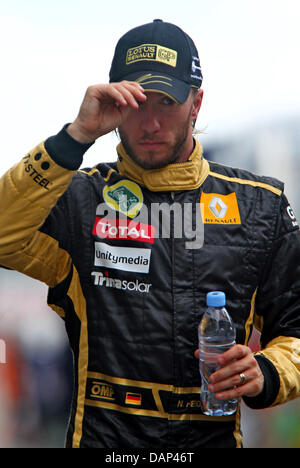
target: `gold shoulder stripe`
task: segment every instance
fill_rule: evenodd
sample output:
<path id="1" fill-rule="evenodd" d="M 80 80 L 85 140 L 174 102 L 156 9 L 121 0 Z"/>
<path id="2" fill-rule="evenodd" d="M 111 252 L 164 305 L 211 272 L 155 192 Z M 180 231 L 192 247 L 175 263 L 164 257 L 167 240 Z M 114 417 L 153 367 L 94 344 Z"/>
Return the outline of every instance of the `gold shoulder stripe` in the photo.
<path id="1" fill-rule="evenodd" d="M 85 174 L 89 176 L 91 176 L 96 173 L 100 173 L 101 174 L 98 168 L 95 167 L 88 171 L 81 169 L 77 171 Z M 105 177 L 104 178 L 105 181 L 108 182 L 112 174 L 116 172 L 112 167 L 108 172 L 107 176 Z"/>
<path id="2" fill-rule="evenodd" d="M 96 168 L 92 168 L 90 171 L 86 171 L 81 169 L 77 171 L 85 174 L 86 174 L 90 176 L 91 176 L 95 173 L 100 171 Z"/>
<path id="3" fill-rule="evenodd" d="M 107 182 L 108 182 L 112 174 L 116 172 L 113 168 L 111 168 L 108 173 L 107 176 L 103 179 Z"/>
<path id="4" fill-rule="evenodd" d="M 246 185 L 250 185 L 254 187 L 258 187 L 266 189 L 279 196 L 283 193 L 282 192 L 281 190 L 268 184 L 245 179 L 240 179 L 240 178 L 224 176 L 224 175 L 210 171 L 209 174 L 213 177 L 214 177 L 232 182 Z"/>

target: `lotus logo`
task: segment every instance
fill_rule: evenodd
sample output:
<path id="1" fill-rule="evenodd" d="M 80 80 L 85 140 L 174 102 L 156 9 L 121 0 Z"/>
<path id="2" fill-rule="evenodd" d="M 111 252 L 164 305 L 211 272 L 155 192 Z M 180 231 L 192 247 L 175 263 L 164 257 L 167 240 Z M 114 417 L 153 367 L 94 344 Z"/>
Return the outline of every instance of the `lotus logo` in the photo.
<path id="1" fill-rule="evenodd" d="M 143 202 L 143 195 L 141 190 L 139 186 L 135 183 L 131 181 L 127 180 L 123 180 L 111 186 L 108 185 L 104 187 L 103 194 L 106 203 L 113 209 L 122 213 L 131 218 L 133 218 L 137 216 L 142 206 Z"/>
<path id="2" fill-rule="evenodd" d="M 135 207 L 139 202 L 139 198 L 132 192 L 124 186 L 121 186 L 111 191 L 107 191 L 107 193 L 119 206 L 122 212 L 126 212 L 129 211 Z"/>
<path id="3" fill-rule="evenodd" d="M 209 205 L 210 210 L 211 210 L 215 217 L 220 218 L 224 218 L 228 209 L 227 205 L 226 205 L 220 197 L 213 197 Z"/>

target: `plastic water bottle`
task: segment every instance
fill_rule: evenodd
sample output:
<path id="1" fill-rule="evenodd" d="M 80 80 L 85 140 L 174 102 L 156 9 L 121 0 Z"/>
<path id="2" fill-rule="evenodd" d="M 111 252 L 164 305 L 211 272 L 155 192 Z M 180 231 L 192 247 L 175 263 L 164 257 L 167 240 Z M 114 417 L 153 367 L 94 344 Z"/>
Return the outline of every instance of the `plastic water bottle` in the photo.
<path id="1" fill-rule="evenodd" d="M 217 362 L 218 356 L 232 347 L 235 343 L 236 334 L 234 326 L 230 317 L 225 307 L 226 303 L 226 297 L 224 293 L 219 291 L 215 291 L 207 294 L 207 308 L 200 323 L 198 331 L 199 343 L 199 367 L 202 380 L 201 393 L 200 397 L 201 399 L 202 410 L 205 415 L 214 416 L 224 416 L 231 415 L 237 410 L 237 399 L 225 400 L 218 400 L 214 393 L 208 392 L 208 380 L 211 375 L 220 368 Z"/>

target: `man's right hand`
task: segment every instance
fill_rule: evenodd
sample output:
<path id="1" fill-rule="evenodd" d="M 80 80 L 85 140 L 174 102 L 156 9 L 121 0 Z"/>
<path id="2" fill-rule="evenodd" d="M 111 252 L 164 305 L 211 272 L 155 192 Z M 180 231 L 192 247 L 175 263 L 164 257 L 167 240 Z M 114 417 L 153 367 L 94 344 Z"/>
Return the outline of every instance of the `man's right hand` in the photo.
<path id="1" fill-rule="evenodd" d="M 139 102 L 144 102 L 147 98 L 142 87 L 137 82 L 122 81 L 122 82 L 90 86 L 87 90 L 78 115 L 75 121 L 67 127 L 67 131 L 73 138 L 81 143 L 90 143 L 118 127 L 125 119 L 129 109 L 139 109 Z"/>

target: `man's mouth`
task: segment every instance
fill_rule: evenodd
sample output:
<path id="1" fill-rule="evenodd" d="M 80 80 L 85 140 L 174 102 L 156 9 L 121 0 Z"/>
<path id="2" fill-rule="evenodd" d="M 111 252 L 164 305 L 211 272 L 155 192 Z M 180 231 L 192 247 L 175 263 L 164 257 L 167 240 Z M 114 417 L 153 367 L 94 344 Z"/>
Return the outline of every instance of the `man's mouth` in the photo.
<path id="1" fill-rule="evenodd" d="M 165 145 L 165 143 L 161 141 L 145 140 L 143 140 L 139 142 L 139 146 L 140 145 L 144 147 L 151 148 L 157 148 L 163 146 L 161 145 Z"/>

